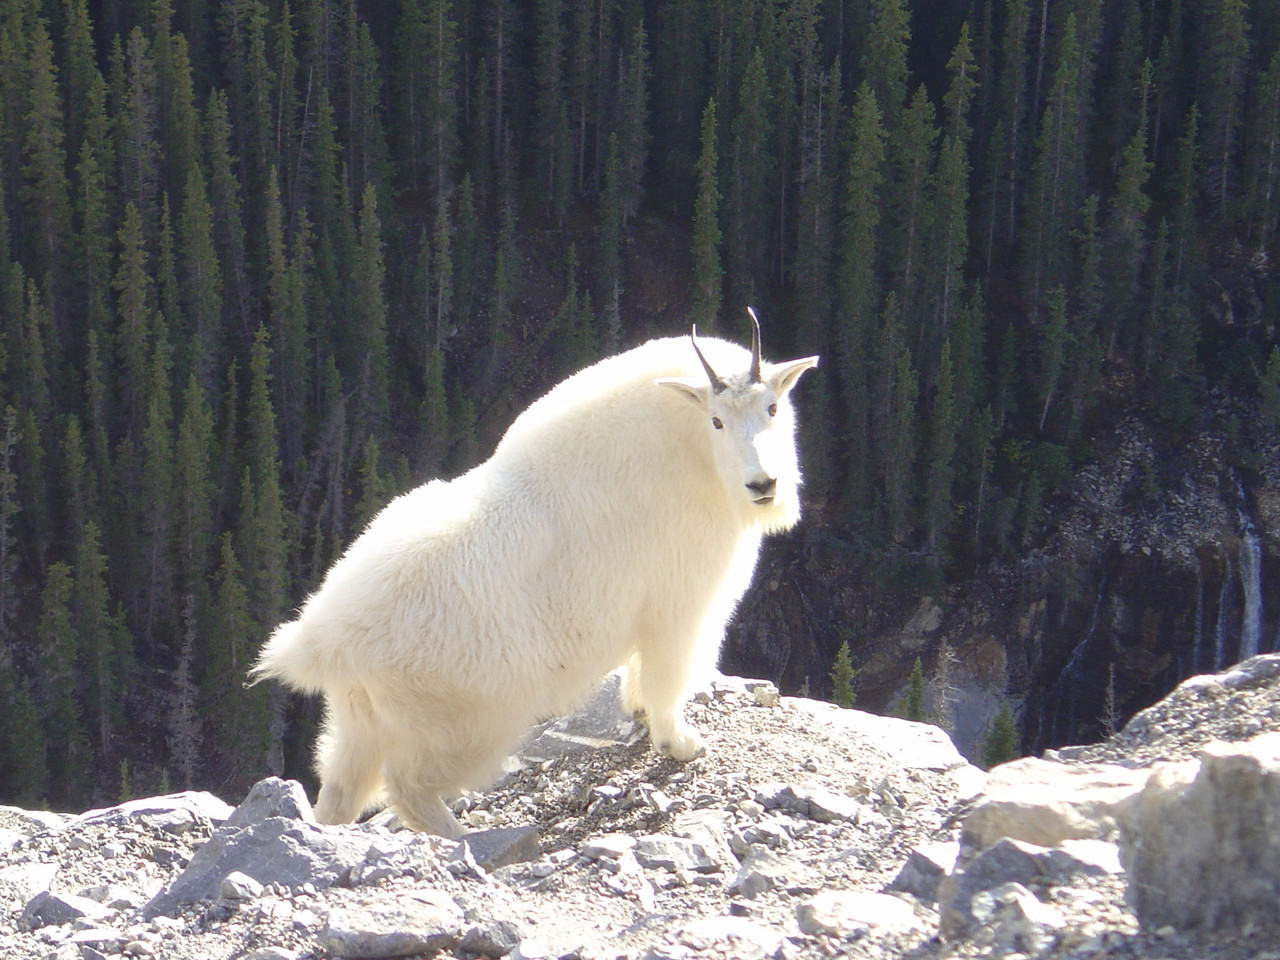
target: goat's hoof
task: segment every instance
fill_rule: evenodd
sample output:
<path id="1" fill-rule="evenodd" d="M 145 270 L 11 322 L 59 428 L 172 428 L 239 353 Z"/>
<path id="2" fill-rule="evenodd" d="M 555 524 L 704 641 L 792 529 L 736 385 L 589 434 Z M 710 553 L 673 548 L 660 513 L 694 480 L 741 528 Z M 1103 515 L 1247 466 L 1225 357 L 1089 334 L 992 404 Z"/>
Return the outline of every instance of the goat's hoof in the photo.
<path id="1" fill-rule="evenodd" d="M 696 733 L 676 733 L 670 740 L 661 742 L 658 746 L 659 752 L 679 762 L 687 762 L 702 756 L 706 755 L 706 745 L 702 738 Z"/>

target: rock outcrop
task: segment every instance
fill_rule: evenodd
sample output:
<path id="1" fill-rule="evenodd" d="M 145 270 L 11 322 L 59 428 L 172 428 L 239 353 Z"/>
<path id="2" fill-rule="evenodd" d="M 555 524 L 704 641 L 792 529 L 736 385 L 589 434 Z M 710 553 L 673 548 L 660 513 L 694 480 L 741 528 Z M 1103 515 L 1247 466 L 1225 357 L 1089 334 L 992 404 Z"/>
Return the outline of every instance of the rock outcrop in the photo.
<path id="1" fill-rule="evenodd" d="M 1262 657 L 1222 677 L 1198 678 L 1134 720 L 1110 742 L 1006 764 L 987 775 L 967 764 L 938 729 L 777 695 L 771 686 L 726 678 L 695 699 L 690 717 L 709 741 L 708 755 L 683 766 L 654 755 L 619 708 L 614 684 L 580 713 L 542 727 L 495 788 L 459 801 L 455 812 L 473 830 L 459 842 L 412 833 L 387 812 L 359 825 L 320 826 L 298 784 L 264 779 L 234 808 L 203 792 L 150 798 L 76 816 L 0 808 L 0 956 L 14 960 L 92 960 L 120 956 L 203 960 L 421 956 L 675 960 L 705 957 L 865 958 L 987 956 L 1244 959 L 1275 943 L 1280 827 L 1280 658 Z M 1220 705 L 1245 697 L 1258 728 Z"/>

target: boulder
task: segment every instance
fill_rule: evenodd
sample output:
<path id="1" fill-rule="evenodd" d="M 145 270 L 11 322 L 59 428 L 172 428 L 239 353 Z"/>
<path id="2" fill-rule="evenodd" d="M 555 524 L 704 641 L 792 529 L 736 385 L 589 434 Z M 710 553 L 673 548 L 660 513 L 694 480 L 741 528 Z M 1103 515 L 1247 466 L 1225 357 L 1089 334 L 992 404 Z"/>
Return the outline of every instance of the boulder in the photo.
<path id="1" fill-rule="evenodd" d="M 811 936 L 821 935 L 843 939 L 866 931 L 905 932 L 921 926 L 910 903 L 889 894 L 843 890 L 830 890 L 822 892 L 800 904 L 795 911 L 800 931 Z"/>
<path id="2" fill-rule="evenodd" d="M 962 842 L 968 848 L 982 850 L 1004 837 L 1044 846 L 1054 846 L 1068 839 L 1105 838 L 1114 827 L 1117 806 L 1141 790 L 1150 772 L 1108 764 L 1065 764 L 1028 757 L 994 767 L 963 825 Z"/>
<path id="3" fill-rule="evenodd" d="M 1120 855 L 1129 876 L 1128 899 L 1143 927 L 1157 929 L 1168 925 L 1181 930 L 1219 930 L 1276 929 L 1280 924 L 1275 907 L 1280 898 L 1280 733 L 1270 733 L 1244 743 L 1215 743 L 1203 750 L 1199 759 L 1158 765 L 1143 789 L 1120 808 Z"/>
<path id="4" fill-rule="evenodd" d="M 324 928 L 317 938 L 320 946 L 334 958 L 379 958 L 431 954 L 452 949 L 460 943 L 463 912 L 451 897 L 435 890 L 416 890 L 411 893 L 387 897 L 362 907 L 333 909 Z"/>

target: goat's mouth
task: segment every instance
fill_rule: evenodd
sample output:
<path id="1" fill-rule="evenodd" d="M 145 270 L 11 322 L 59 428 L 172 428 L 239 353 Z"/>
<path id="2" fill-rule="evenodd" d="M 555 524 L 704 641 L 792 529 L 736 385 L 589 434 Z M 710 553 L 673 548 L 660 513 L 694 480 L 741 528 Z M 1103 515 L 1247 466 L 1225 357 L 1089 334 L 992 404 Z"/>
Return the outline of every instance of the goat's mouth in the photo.
<path id="1" fill-rule="evenodd" d="M 764 496 L 753 499 L 753 503 L 758 506 L 766 506 L 770 505 L 774 502 L 775 497 L 771 495 L 769 496 Z"/>

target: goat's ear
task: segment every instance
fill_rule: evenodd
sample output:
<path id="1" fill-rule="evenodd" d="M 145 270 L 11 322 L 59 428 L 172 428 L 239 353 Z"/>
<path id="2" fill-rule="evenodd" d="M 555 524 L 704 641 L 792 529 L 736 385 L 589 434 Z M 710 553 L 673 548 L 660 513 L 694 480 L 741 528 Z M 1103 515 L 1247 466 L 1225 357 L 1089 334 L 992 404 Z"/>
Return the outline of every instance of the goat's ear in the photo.
<path id="1" fill-rule="evenodd" d="M 657 385 L 673 389 L 702 407 L 706 407 L 709 399 L 710 387 L 704 382 L 690 379 L 676 378 L 662 378 L 654 381 Z"/>
<path id="2" fill-rule="evenodd" d="M 794 386 L 802 374 L 809 369 L 818 367 L 819 356 L 812 356 L 805 358 L 773 365 L 767 378 L 770 384 L 780 396 L 788 393 Z"/>

